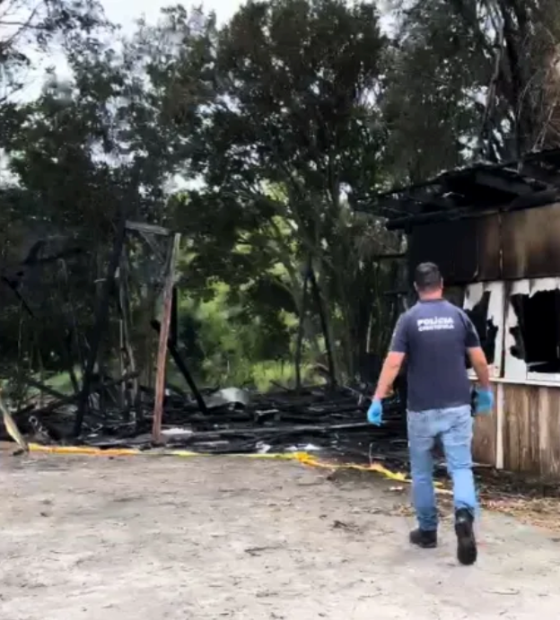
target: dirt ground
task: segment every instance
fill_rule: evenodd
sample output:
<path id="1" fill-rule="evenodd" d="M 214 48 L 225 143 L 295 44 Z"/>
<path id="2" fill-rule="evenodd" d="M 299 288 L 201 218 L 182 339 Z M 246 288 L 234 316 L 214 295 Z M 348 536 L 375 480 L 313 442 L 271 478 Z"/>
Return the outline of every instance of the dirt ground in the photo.
<path id="1" fill-rule="evenodd" d="M 202 620 L 237 619 L 251 620 L 470 619 L 557 617 L 560 604 L 560 543 L 551 535 L 505 516 L 486 512 L 480 526 L 480 562 L 472 568 L 456 565 L 451 522 L 443 522 L 440 548 L 426 552 L 408 547 L 407 534 L 414 521 L 407 511 L 407 492 L 399 493 L 373 475 L 339 478 L 291 463 L 216 457 L 191 459 L 148 457 L 111 458 L 35 456 L 20 459 L 4 455 L 1 462 L 4 500 L 0 508 L 0 618 L 8 620 Z"/>

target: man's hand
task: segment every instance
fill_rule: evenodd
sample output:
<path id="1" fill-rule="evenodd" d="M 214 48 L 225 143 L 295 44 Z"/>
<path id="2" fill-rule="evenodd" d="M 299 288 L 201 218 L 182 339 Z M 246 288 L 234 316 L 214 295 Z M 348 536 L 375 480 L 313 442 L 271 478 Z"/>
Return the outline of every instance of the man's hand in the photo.
<path id="1" fill-rule="evenodd" d="M 491 414 L 493 409 L 494 403 L 494 396 L 492 388 L 482 388 L 480 387 L 476 389 L 476 406 L 475 415 L 487 415 Z"/>
<path id="2" fill-rule="evenodd" d="M 367 415 L 367 419 L 369 423 L 376 426 L 380 426 L 382 424 L 383 410 L 382 404 L 381 400 L 374 398 L 368 410 Z"/>

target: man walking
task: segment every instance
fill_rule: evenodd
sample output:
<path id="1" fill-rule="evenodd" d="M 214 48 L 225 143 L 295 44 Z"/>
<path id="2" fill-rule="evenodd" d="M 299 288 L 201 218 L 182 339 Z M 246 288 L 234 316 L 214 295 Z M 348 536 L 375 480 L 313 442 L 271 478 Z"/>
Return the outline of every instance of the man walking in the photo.
<path id="1" fill-rule="evenodd" d="M 382 421 L 382 399 L 386 397 L 405 359 L 407 363 L 408 389 L 408 433 L 412 478 L 413 499 L 419 527 L 410 534 L 410 542 L 422 548 L 433 548 L 437 546 L 438 515 L 433 480 L 433 461 L 432 450 L 436 438 L 440 438 L 444 449 L 447 465 L 453 484 L 458 560 L 463 564 L 473 564 L 478 556 L 473 526 L 477 501 L 472 470 L 472 453 L 473 419 L 471 413 L 471 390 L 465 362 L 467 354 L 479 381 L 476 414 L 490 412 L 493 406 L 493 393 L 490 386 L 488 365 L 474 326 L 464 311 L 443 299 L 443 281 L 438 267 L 432 263 L 425 263 L 418 266 L 415 272 L 415 287 L 420 301 L 399 318 L 368 415 L 369 422 L 379 426 Z"/>

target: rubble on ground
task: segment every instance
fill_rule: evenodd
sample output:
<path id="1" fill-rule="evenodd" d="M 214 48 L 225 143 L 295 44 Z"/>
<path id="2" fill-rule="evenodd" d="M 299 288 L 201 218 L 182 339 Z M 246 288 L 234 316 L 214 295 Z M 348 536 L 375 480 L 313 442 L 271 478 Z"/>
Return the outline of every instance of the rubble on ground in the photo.
<path id="1" fill-rule="evenodd" d="M 212 454 L 276 453 L 290 451 L 320 451 L 332 457 L 350 458 L 358 462 L 374 461 L 401 468 L 407 460 L 406 425 L 403 406 L 397 396 L 386 403 L 383 427 L 375 428 L 366 422 L 366 411 L 370 400 L 359 391 L 346 387 L 331 387 L 327 385 L 292 390 L 284 389 L 264 394 L 242 389 L 202 390 L 199 395 L 205 403 L 205 411 L 201 411 L 199 401 L 175 388 L 166 389 L 161 437 L 161 445 Z M 20 429 L 30 440 L 44 445 L 77 443 L 102 448 L 129 447 L 147 449 L 155 447 L 151 433 L 153 414 L 153 392 L 145 388 L 141 389 L 141 400 L 136 410 L 126 411 L 119 407 L 119 382 L 111 380 L 97 387 L 90 397 L 81 435 L 77 439 L 72 436 L 77 396 L 52 397 L 49 402 L 38 407 L 28 407 L 15 413 L 14 417 Z"/>

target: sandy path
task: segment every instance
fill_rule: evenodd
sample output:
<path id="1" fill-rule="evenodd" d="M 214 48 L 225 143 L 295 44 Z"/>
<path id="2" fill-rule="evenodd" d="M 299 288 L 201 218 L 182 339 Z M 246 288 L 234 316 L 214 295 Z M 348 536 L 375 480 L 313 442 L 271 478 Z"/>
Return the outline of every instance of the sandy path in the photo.
<path id="1" fill-rule="evenodd" d="M 402 515 L 407 499 L 389 491 L 388 485 L 372 476 L 333 483 L 324 473 L 292 464 L 229 458 L 183 459 L 138 457 L 109 460 L 102 458 L 33 457 L 24 461 L 3 457 L 0 551 L 0 620 L 210 620 L 229 619 L 344 620 L 502 618 L 512 620 L 538 617 L 557 618 L 560 610 L 560 546 L 553 537 L 499 515 L 485 515 L 481 527 L 481 562 L 471 569 L 456 565 L 451 524 L 444 524 L 441 547 L 433 552 L 411 549 L 405 541 L 413 519 Z"/>

